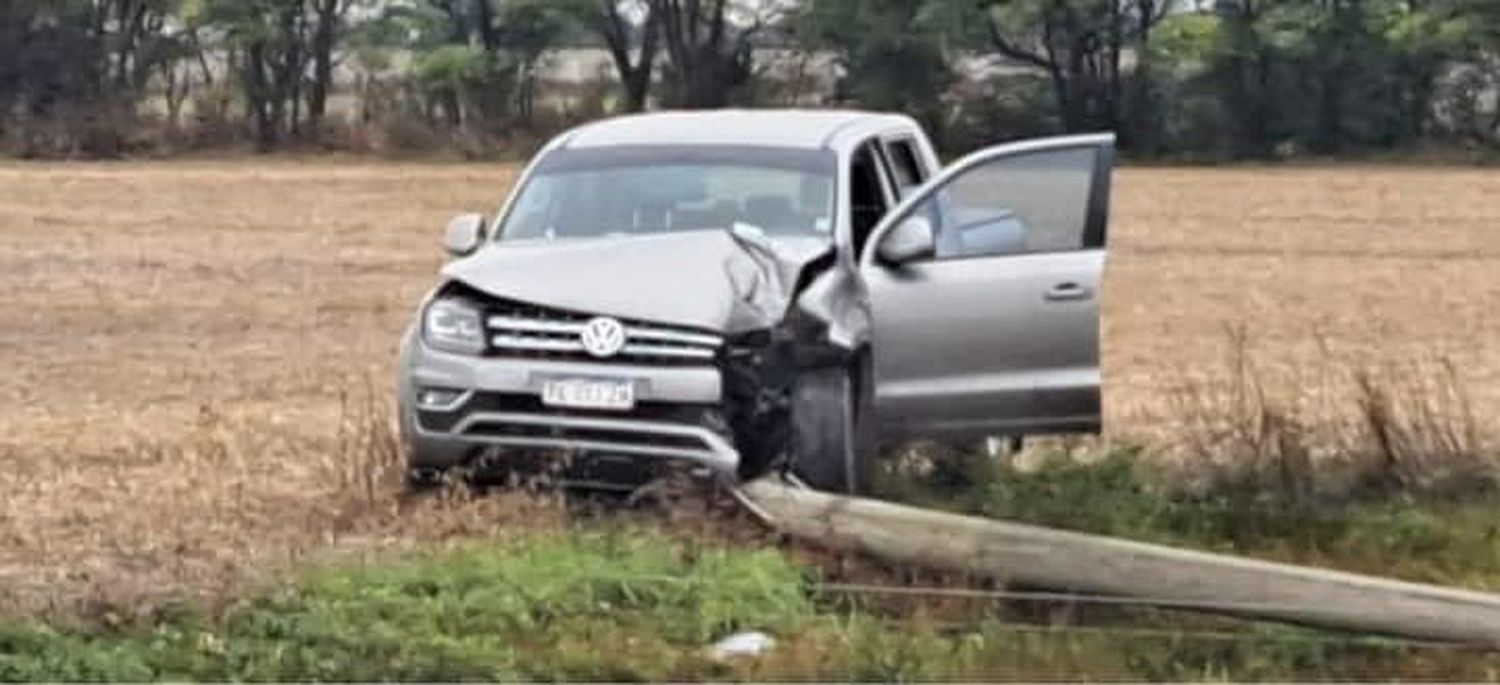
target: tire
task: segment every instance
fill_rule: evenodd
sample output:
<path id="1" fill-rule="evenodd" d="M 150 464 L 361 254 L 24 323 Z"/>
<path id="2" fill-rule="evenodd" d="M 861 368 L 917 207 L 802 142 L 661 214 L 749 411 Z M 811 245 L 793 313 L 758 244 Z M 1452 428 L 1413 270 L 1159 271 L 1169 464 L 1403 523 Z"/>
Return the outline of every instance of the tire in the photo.
<path id="1" fill-rule="evenodd" d="M 870 462 L 865 453 L 870 441 L 865 438 L 863 390 L 866 384 L 854 380 L 861 375 L 841 367 L 804 371 L 794 388 L 792 405 L 791 472 L 812 488 L 835 493 L 854 494 L 865 492 L 868 487 Z"/>

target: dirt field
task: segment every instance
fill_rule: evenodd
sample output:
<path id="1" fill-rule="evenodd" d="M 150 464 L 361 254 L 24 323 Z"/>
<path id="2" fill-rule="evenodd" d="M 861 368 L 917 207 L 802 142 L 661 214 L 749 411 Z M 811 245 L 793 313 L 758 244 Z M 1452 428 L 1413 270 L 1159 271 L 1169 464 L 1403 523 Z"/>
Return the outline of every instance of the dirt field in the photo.
<path id="1" fill-rule="evenodd" d="M 110 165 L 0 165 L 0 350 L 7 372 L 0 376 L 0 491 L 0 613 L 49 611 L 80 600 L 126 603 L 186 586 L 207 593 L 244 578 L 243 569 L 274 566 L 329 547 L 408 535 L 412 524 L 388 523 L 389 494 L 377 494 L 372 514 L 347 462 L 363 453 L 342 430 L 373 396 L 385 398 L 398 335 L 441 262 L 438 239 L 443 222 L 461 210 L 488 211 L 498 204 L 515 172 L 507 167 L 273 161 Z M 1309 369 L 1447 359 L 1471 393 L 1473 413 L 1488 426 L 1500 407 L 1500 172 L 1338 166 L 1326 169 L 1124 170 L 1118 174 L 1104 326 L 1107 412 L 1111 437 L 1169 439 L 1177 392 L 1226 375 L 1231 329 L 1243 330 L 1269 384 L 1301 389 Z"/>

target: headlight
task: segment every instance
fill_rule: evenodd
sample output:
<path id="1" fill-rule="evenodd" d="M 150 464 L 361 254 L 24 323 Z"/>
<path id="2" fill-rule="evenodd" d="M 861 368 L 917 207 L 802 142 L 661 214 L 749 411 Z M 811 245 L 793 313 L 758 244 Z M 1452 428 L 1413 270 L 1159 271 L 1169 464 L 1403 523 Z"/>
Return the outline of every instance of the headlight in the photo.
<path id="1" fill-rule="evenodd" d="M 429 304 L 423 316 L 423 339 L 428 346 L 438 350 L 457 354 L 480 355 L 485 351 L 486 347 L 482 315 L 476 307 L 462 300 L 448 299 L 438 299 Z"/>

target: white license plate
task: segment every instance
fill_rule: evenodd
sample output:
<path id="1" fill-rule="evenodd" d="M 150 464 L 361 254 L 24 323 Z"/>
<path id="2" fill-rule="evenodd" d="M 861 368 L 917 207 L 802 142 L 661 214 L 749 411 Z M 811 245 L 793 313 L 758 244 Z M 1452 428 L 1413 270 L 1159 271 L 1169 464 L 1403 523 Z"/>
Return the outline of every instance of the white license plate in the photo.
<path id="1" fill-rule="evenodd" d="M 630 382 L 574 379 L 546 381 L 543 385 L 542 401 L 544 405 L 555 407 L 608 410 L 629 410 L 635 407 L 634 385 Z"/>

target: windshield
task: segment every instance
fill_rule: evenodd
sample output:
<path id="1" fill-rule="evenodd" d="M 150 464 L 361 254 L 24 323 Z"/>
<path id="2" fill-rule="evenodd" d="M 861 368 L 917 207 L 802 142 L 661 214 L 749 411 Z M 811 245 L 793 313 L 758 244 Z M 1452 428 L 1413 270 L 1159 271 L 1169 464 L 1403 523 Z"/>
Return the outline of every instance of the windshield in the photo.
<path id="1" fill-rule="evenodd" d="M 553 151 L 539 163 L 515 202 L 498 234 L 501 240 L 553 239 L 652 234 L 731 228 L 738 222 L 758 227 L 768 235 L 832 236 L 836 160 L 831 152 L 756 148 L 627 146 L 595 149 Z"/>

